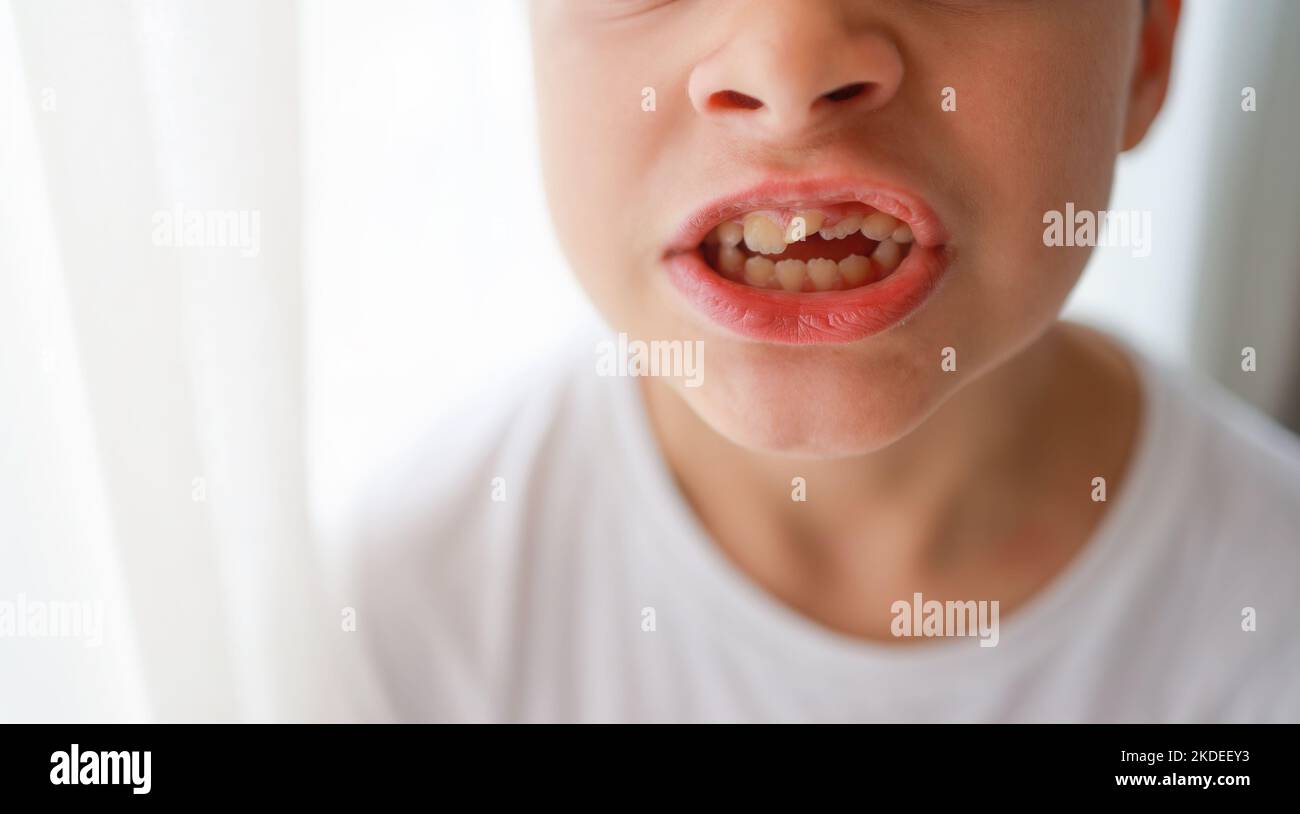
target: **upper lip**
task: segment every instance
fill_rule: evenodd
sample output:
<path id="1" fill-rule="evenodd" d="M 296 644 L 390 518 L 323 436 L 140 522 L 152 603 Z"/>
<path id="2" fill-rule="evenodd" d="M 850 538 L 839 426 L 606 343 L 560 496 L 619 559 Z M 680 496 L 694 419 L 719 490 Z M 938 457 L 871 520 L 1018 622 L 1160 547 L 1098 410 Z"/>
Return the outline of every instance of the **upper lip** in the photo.
<path id="1" fill-rule="evenodd" d="M 834 178 L 814 178 L 790 181 L 769 180 L 717 199 L 699 208 L 683 222 L 668 249 L 668 256 L 695 250 L 713 228 L 725 221 L 752 211 L 769 209 L 812 208 L 854 201 L 863 203 L 909 224 L 918 247 L 939 247 L 949 242 L 947 232 L 935 211 L 920 197 L 895 185 L 867 179 L 838 177 Z"/>

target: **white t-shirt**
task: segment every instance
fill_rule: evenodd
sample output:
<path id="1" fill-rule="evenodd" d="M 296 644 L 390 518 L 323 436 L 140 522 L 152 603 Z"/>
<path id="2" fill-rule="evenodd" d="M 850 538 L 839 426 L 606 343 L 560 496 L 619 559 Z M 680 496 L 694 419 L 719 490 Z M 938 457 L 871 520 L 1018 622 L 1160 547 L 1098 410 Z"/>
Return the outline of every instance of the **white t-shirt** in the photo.
<path id="1" fill-rule="evenodd" d="M 518 384 L 518 395 L 443 426 L 367 499 L 349 555 L 350 590 L 342 603 L 357 608 L 356 642 L 372 661 L 382 698 L 363 717 L 404 721 L 1029 722 L 1300 721 L 1300 442 L 1224 392 L 1137 358 L 1148 406 L 1131 472 L 1090 544 L 1028 604 L 1002 617 L 997 647 L 980 647 L 975 637 L 882 645 L 846 637 L 805 618 L 761 590 L 716 549 L 674 485 L 651 435 L 635 379 L 595 376 L 594 345 L 583 345 L 570 361 Z"/>

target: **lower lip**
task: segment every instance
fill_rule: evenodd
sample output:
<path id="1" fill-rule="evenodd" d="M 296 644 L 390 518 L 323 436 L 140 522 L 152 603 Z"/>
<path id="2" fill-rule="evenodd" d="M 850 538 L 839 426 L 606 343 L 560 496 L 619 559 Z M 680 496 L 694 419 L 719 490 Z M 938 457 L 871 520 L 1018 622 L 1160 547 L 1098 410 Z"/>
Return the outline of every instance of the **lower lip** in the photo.
<path id="1" fill-rule="evenodd" d="M 816 344 L 839 344 L 859 341 L 889 329 L 919 308 L 932 294 L 949 266 L 947 253 L 940 248 L 914 246 L 897 270 L 881 281 L 847 291 L 796 293 L 752 288 L 723 278 L 706 263 L 699 250 L 673 255 L 666 260 L 669 276 L 679 292 L 699 311 L 716 324 L 743 337 L 764 342 L 795 345 Z"/>

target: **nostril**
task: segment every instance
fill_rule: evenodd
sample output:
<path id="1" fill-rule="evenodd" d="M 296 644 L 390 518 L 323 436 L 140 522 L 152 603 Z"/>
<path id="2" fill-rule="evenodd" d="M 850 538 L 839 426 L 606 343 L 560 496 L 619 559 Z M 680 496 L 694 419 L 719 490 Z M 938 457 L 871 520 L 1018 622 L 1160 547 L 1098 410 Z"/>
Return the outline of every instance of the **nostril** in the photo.
<path id="1" fill-rule="evenodd" d="M 824 94 L 824 98 L 834 102 L 847 101 L 862 95 L 867 91 L 869 84 L 864 82 L 859 82 L 846 85 L 828 93 Z"/>
<path id="2" fill-rule="evenodd" d="M 713 110 L 755 110 L 763 107 L 763 103 L 758 99 L 736 91 L 726 90 L 711 94 L 708 101 L 709 108 Z"/>

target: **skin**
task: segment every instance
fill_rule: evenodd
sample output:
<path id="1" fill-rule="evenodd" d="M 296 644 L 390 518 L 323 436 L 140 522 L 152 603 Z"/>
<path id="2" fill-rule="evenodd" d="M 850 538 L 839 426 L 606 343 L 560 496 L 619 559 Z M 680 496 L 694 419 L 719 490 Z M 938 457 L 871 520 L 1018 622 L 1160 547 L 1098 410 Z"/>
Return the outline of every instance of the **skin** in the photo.
<path id="1" fill-rule="evenodd" d="M 1046 247 L 1042 240 L 1044 211 L 1106 208 L 1117 154 L 1139 143 L 1164 102 L 1179 0 L 1096 0 L 548 0 L 534 0 L 532 21 L 543 166 L 553 219 L 564 251 L 583 287 L 612 326 L 636 338 L 705 341 L 705 384 L 691 389 L 672 379 L 643 379 L 654 431 L 684 493 L 715 540 L 741 570 L 786 604 L 836 630 L 866 638 L 888 639 L 889 604 L 918 590 L 935 599 L 999 599 L 1005 616 L 1051 581 L 1087 542 L 1106 508 L 1091 499 L 1092 477 L 1106 477 L 1111 501 L 1120 491 L 1139 423 L 1140 400 L 1132 369 L 1107 339 L 1057 319 L 1088 258 L 1088 248 Z M 865 175 L 912 190 L 934 207 L 947 229 L 953 264 L 940 289 L 905 322 L 858 343 L 785 347 L 735 337 L 696 313 L 672 286 L 662 268 L 663 253 L 685 216 L 718 196 L 770 177 Z M 834 103 L 824 94 L 860 81 L 868 92 Z M 758 106 L 717 104 L 726 90 L 754 98 Z M 957 349 L 957 372 L 940 369 L 944 347 Z M 795 475 L 807 481 L 807 501 L 789 499 Z M 940 108 L 944 87 L 956 89 L 957 111 Z M 641 110 L 643 87 L 655 88 L 656 110 Z"/>

